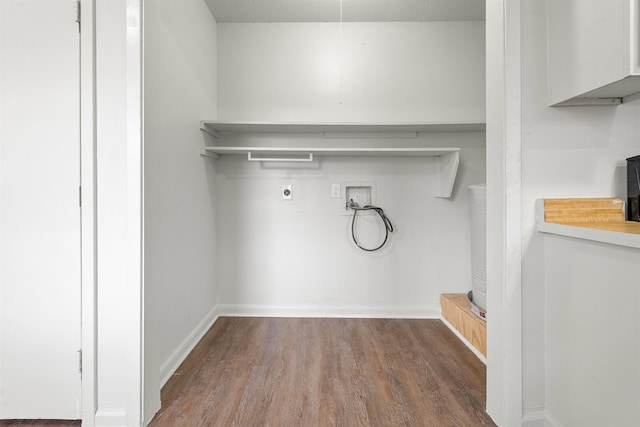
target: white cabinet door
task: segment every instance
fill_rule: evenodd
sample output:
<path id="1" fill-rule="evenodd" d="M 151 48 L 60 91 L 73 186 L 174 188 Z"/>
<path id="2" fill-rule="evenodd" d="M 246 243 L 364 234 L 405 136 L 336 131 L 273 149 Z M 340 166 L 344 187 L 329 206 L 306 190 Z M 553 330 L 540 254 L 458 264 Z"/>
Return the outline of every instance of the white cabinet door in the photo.
<path id="1" fill-rule="evenodd" d="M 620 103 L 637 99 L 640 95 L 640 75 L 638 62 L 640 43 L 638 39 L 638 0 L 549 0 L 547 5 L 549 101 L 551 105 L 616 105 Z"/>
<path id="2" fill-rule="evenodd" d="M 80 334 L 80 244 L 79 173 L 79 27 L 75 21 L 76 5 L 74 0 L 0 0 L 0 418 L 80 419 L 80 377 L 79 366 Z"/>

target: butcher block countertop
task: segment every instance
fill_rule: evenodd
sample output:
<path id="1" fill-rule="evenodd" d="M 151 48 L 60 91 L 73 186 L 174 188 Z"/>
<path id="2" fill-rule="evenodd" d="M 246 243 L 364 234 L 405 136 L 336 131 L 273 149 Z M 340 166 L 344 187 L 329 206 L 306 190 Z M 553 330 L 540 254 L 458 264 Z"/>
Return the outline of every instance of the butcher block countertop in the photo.
<path id="1" fill-rule="evenodd" d="M 640 249 L 640 222 L 625 221 L 624 200 L 620 198 L 564 198 L 562 199 L 538 199 L 536 206 L 537 229 L 541 232 L 566 236 Z"/>

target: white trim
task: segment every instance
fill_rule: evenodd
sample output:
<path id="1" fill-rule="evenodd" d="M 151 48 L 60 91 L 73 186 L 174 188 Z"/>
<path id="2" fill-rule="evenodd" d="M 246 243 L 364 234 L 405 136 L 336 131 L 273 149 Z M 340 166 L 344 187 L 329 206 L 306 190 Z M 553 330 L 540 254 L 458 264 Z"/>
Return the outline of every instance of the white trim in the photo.
<path id="1" fill-rule="evenodd" d="M 630 63 L 629 66 L 630 74 L 635 75 L 640 74 L 640 9 L 638 0 L 631 0 L 628 4 L 629 10 L 628 14 L 630 19 L 629 26 L 629 41 L 630 51 L 629 59 Z M 628 96 L 624 98 L 624 102 L 627 102 Z"/>
<path id="2" fill-rule="evenodd" d="M 478 359 L 486 365 L 487 361 L 486 357 L 469 342 L 466 337 L 465 337 L 450 323 L 443 317 L 441 315 L 440 319 L 463 343 L 471 350 Z"/>
<path id="3" fill-rule="evenodd" d="M 548 423 L 547 425 L 545 418 L 545 412 L 544 408 L 537 408 L 533 409 L 525 410 L 522 420 L 522 427 L 547 427 Z"/>
<path id="4" fill-rule="evenodd" d="M 205 316 L 185 339 L 161 366 L 160 371 L 161 387 L 163 387 L 195 347 L 217 320 L 220 317 L 218 307 L 216 306 Z"/>
<path id="5" fill-rule="evenodd" d="M 545 409 L 544 414 L 545 423 L 545 427 L 564 427 L 564 425 L 554 416 L 550 413 L 548 409 Z"/>
<path id="6" fill-rule="evenodd" d="M 102 427 L 121 427 L 129 424 L 127 422 L 127 416 L 124 411 L 120 410 L 99 409 L 95 414 L 95 425 Z M 83 424 L 84 427 L 84 421 Z"/>
<path id="7" fill-rule="evenodd" d="M 152 421 L 155 416 L 161 409 L 161 403 L 159 399 L 156 399 L 151 405 L 147 402 L 144 409 L 145 409 L 146 413 L 145 412 L 143 422 L 140 426 L 146 426 Z"/>
<path id="8" fill-rule="evenodd" d="M 126 346 L 125 370 L 127 370 L 125 399 L 126 425 L 137 426 L 142 424 L 144 413 L 143 379 L 144 369 L 143 290 L 142 245 L 142 208 L 143 204 L 142 195 L 142 20 L 142 0 L 126 0 L 126 170 L 126 216 L 125 245 L 123 249 L 126 253 L 125 276 L 128 291 L 127 300 L 123 305 L 123 312 L 129 326 L 127 334 L 123 334 L 123 342 Z"/>
<path id="9" fill-rule="evenodd" d="M 584 227 L 545 222 L 544 221 L 537 224 L 537 230 L 542 233 L 574 238 L 618 246 L 640 249 L 640 235 L 628 233 Z"/>
<path id="10" fill-rule="evenodd" d="M 521 145 L 521 0 L 488 0 L 486 14 L 486 53 L 487 177 L 487 252 L 488 311 L 492 314 L 487 326 L 487 412 L 499 426 L 520 426 L 522 421 L 523 380 L 522 375 L 522 242 L 521 238 L 522 218 Z"/>
<path id="11" fill-rule="evenodd" d="M 82 207 L 81 212 L 81 306 L 82 376 L 81 388 L 82 398 L 82 425 L 89 427 L 94 426 L 97 407 L 97 357 L 96 341 L 97 333 L 96 310 L 97 297 L 96 286 L 97 281 L 96 258 L 96 153 L 96 51 L 95 16 L 95 0 L 81 0 L 80 69 L 81 124 L 80 139 L 81 148 L 80 171 Z"/>
<path id="12" fill-rule="evenodd" d="M 502 306 L 501 311 L 502 319 L 494 319 L 502 324 L 502 332 L 499 338 L 493 334 L 492 339 L 499 339 L 503 364 L 501 373 L 504 398 L 504 414 L 508 425 L 520 425 L 522 416 L 523 389 L 522 350 L 522 173 L 522 122 L 521 19 L 521 1 L 505 0 L 505 67 L 504 142 L 502 146 L 504 158 L 503 183 L 504 198 L 503 223 L 504 236 L 503 269 L 501 273 L 504 278 L 501 294 Z"/>
<path id="13" fill-rule="evenodd" d="M 440 304 L 433 304 L 417 306 L 380 307 L 376 306 L 281 306 L 218 304 L 218 310 L 219 316 L 240 317 L 293 317 L 316 318 L 370 318 L 439 319 L 441 313 Z"/>

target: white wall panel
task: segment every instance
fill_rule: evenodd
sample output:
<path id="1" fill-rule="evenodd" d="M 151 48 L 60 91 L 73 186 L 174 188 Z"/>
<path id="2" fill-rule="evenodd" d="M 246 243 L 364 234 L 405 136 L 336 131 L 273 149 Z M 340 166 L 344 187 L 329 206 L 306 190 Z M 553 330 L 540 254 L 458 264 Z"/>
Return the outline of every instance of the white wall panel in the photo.
<path id="1" fill-rule="evenodd" d="M 484 181 L 484 133 L 467 133 L 454 135 L 430 135 L 441 146 L 462 146 L 461 164 L 452 199 L 436 199 L 435 160 L 431 158 L 349 158 L 327 157 L 309 167 L 286 169 L 253 163 L 240 156 L 227 157 L 217 161 L 218 221 L 219 281 L 221 310 L 236 311 L 245 306 L 247 313 L 280 314 L 391 316 L 438 316 L 439 296 L 441 292 L 467 292 L 470 288 L 470 260 L 467 185 Z M 385 210 L 396 228 L 385 248 L 375 253 L 366 253 L 355 247 L 350 236 L 351 215 L 346 215 L 343 198 L 331 198 L 331 184 L 351 182 L 376 182 L 376 204 Z M 376 216 L 365 216 L 358 221 L 367 225 L 373 242 L 380 231 Z M 282 200 L 281 189 L 285 184 L 292 184 L 293 200 Z M 367 236 L 365 229 L 359 237 Z"/>
<path id="2" fill-rule="evenodd" d="M 218 234 L 220 302 L 222 310 L 270 313 L 306 313 L 318 315 L 438 316 L 440 292 L 463 292 L 470 289 L 469 228 L 466 186 L 485 181 L 484 133 L 462 134 L 430 134 L 415 140 L 331 140 L 330 144 L 374 144 L 446 146 L 462 147 L 460 168 L 452 199 L 435 199 L 435 160 L 426 158 L 393 159 L 325 158 L 308 168 L 249 164 L 241 158 L 226 158 L 216 161 L 218 197 L 225 202 L 218 204 Z M 219 24 L 218 104 L 219 118 L 231 120 L 404 122 L 417 121 L 484 121 L 484 24 L 479 22 L 460 23 L 344 23 L 342 34 L 338 23 L 272 24 Z M 387 247 L 375 254 L 362 252 L 352 244 L 343 199 L 331 199 L 331 184 L 354 181 L 375 181 L 378 205 L 388 213 L 396 228 Z M 295 137 L 280 142 L 276 136 L 267 142 L 315 145 L 329 142 Z M 279 192 L 285 183 L 293 186 L 293 201 L 283 201 Z M 265 142 L 249 137 L 250 144 Z M 234 143 L 248 142 L 236 137 Z"/>
<path id="3" fill-rule="evenodd" d="M 400 121 L 484 121 L 484 22 L 442 22 L 438 23 L 344 23 L 341 28 L 340 23 L 236 24 L 219 24 L 219 118 L 232 120 L 317 121 Z"/>
<path id="4" fill-rule="evenodd" d="M 199 156 L 204 136 L 199 129 L 199 120 L 216 116 L 216 24 L 202 0 L 169 1 L 152 1 L 145 2 L 145 149 L 144 153 L 145 173 L 145 351 L 147 419 L 159 408 L 160 387 L 195 344 L 214 319 L 212 312 L 216 304 L 216 254 L 215 213 L 216 197 L 214 163 Z"/>

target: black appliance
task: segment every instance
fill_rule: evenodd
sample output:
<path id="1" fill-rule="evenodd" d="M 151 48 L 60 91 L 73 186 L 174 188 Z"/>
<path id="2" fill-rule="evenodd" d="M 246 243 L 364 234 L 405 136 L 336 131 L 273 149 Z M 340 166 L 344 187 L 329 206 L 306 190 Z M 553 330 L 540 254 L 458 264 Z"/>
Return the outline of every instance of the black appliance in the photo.
<path id="1" fill-rule="evenodd" d="M 626 211 L 628 221 L 640 221 L 640 155 L 633 157 L 627 159 L 627 207 Z"/>

